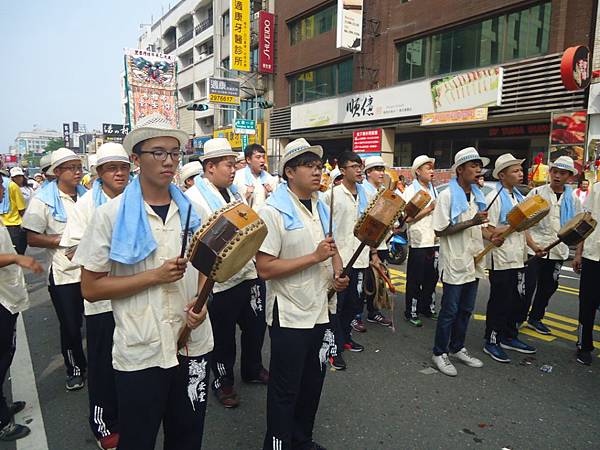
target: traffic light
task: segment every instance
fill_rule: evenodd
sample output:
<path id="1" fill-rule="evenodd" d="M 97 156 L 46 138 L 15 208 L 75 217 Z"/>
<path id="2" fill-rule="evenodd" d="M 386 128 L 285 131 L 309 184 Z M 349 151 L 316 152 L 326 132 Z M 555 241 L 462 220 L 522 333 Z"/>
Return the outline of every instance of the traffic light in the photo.
<path id="1" fill-rule="evenodd" d="M 273 107 L 274 106 L 272 102 L 266 101 L 260 101 L 262 102 L 258 102 L 258 106 L 262 109 L 269 109 Z"/>
<path id="2" fill-rule="evenodd" d="M 209 105 L 198 103 L 194 103 L 187 106 L 186 109 L 192 111 L 205 111 L 209 109 Z"/>

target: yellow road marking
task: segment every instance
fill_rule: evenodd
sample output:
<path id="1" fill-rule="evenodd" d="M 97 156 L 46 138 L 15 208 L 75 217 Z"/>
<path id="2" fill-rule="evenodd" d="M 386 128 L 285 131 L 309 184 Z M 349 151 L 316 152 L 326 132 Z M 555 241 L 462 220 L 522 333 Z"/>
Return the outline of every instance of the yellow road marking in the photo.
<path id="1" fill-rule="evenodd" d="M 553 341 L 557 338 L 555 336 L 547 335 L 543 335 L 533 330 L 526 328 L 521 328 L 520 330 L 519 328 L 519 333 L 525 334 L 536 338 L 544 341 L 549 342 Z"/>
<path id="2" fill-rule="evenodd" d="M 552 320 L 544 319 L 543 321 L 545 325 L 550 326 L 554 328 L 558 328 L 564 330 L 572 332 L 575 332 L 578 328 L 573 326 L 563 324 Z"/>
<path id="3" fill-rule="evenodd" d="M 579 324 L 578 320 L 568 317 L 564 316 L 554 313 L 550 312 L 546 312 L 545 315 L 547 317 L 563 321 L 564 322 L 572 324 L 577 325 Z M 600 332 L 600 326 L 596 325 L 594 325 L 593 329 Z"/>

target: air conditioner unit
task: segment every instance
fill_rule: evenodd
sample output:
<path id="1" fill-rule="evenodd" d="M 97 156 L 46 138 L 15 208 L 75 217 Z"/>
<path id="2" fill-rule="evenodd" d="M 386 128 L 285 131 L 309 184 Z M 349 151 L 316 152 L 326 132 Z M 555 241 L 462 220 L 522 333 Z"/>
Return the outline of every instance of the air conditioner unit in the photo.
<path id="1" fill-rule="evenodd" d="M 206 53 L 201 53 L 199 56 L 199 60 L 201 61 L 207 58 L 208 56 L 208 54 Z"/>

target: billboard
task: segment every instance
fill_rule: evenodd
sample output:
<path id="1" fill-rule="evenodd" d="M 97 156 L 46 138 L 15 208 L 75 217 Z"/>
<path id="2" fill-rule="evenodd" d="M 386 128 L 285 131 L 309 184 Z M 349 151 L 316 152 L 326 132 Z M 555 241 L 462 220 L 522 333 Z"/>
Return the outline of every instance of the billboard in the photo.
<path id="1" fill-rule="evenodd" d="M 574 160 L 575 168 L 582 174 L 585 151 L 585 144 L 587 121 L 587 111 L 573 111 L 571 112 L 560 112 L 552 114 L 550 138 L 550 161 L 554 161 L 560 156 L 569 156 Z M 575 183 L 578 177 L 571 177 L 570 182 Z"/>
<path id="2" fill-rule="evenodd" d="M 210 77 L 208 80 L 208 98 L 210 103 L 240 105 L 240 81 L 232 79 Z"/>
<path id="3" fill-rule="evenodd" d="M 230 11 L 230 69 L 233 70 L 251 72 L 250 55 L 250 0 L 231 0 Z"/>
<path id="4" fill-rule="evenodd" d="M 127 102 L 127 122 L 130 129 L 135 126 L 139 119 L 154 113 L 159 113 L 168 119 L 174 127 L 178 127 L 177 95 L 176 57 L 159 53 L 136 49 L 125 49 L 125 87 Z"/>
<path id="5" fill-rule="evenodd" d="M 102 123 L 102 132 L 105 142 L 115 142 L 122 143 L 125 136 L 128 132 L 128 126 L 120 124 Z"/>
<path id="6" fill-rule="evenodd" d="M 68 123 L 63 123 L 63 138 L 65 145 L 66 148 L 71 148 L 72 146 L 72 142 L 70 128 L 70 124 Z"/>
<path id="7" fill-rule="evenodd" d="M 363 0 L 338 0 L 337 9 L 337 18 L 336 47 L 339 49 L 360 52 L 362 44 L 363 6 Z"/>
<path id="8" fill-rule="evenodd" d="M 274 73 L 274 47 L 273 43 L 275 23 L 275 15 L 264 10 L 259 12 L 258 21 L 259 34 L 258 47 L 258 71 L 261 73 Z"/>
<path id="9" fill-rule="evenodd" d="M 488 108 L 478 108 L 443 112 L 439 112 L 424 114 L 421 117 L 421 126 L 447 125 L 448 124 L 465 123 L 486 121 L 488 116 Z"/>
<path id="10" fill-rule="evenodd" d="M 380 154 L 382 147 L 382 129 L 379 128 L 371 130 L 353 130 L 353 151 L 356 153 L 371 153 Z"/>

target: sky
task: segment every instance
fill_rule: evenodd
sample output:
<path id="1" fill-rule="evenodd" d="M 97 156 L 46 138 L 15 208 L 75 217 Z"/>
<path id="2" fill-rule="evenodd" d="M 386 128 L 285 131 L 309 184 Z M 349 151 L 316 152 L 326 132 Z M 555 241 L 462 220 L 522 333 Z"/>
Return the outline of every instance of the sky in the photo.
<path id="1" fill-rule="evenodd" d="M 1 99 L 0 116 L 0 153 L 6 153 L 19 131 L 31 131 L 34 125 L 41 129 L 62 130 L 62 123 L 77 121 L 86 125 L 88 130 L 100 129 L 102 123 L 122 123 L 120 103 L 120 74 L 123 68 L 123 48 L 136 48 L 141 23 L 150 23 L 152 14 L 157 21 L 163 8 L 167 12 L 168 0 L 0 0 L 0 36 L 3 43 L 3 66 L 0 70 Z M 171 0 L 173 6 L 178 0 Z"/>

